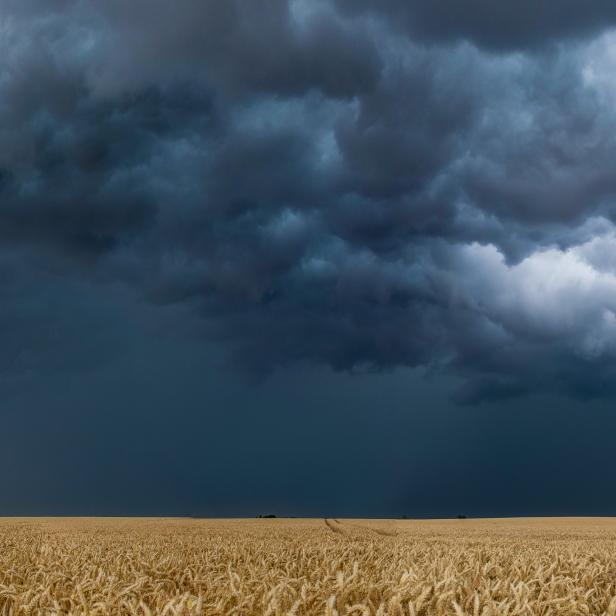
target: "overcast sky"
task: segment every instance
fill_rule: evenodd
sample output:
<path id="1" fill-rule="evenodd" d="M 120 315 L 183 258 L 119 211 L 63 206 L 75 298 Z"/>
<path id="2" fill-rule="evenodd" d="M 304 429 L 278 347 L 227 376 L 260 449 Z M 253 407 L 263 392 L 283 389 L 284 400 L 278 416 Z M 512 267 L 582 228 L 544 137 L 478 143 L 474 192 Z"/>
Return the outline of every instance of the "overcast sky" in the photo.
<path id="1" fill-rule="evenodd" d="M 616 385 L 616 4 L 611 0 L 373 0 L 0 0 L 0 513 L 401 516 L 616 513 L 613 452 Z"/>

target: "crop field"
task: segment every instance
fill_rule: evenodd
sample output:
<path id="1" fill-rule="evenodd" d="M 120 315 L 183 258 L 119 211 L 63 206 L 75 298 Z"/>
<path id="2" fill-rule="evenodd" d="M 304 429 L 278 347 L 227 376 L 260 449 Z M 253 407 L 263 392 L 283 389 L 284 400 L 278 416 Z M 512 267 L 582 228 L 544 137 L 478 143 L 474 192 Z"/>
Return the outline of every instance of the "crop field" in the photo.
<path id="1" fill-rule="evenodd" d="M 616 520 L 605 518 L 577 518 L 426 521 L 281 519 L 225 520 L 103 518 L 0 518 L 0 614 L 119 614 L 176 614 L 297 615 L 307 614 L 346 615 L 549 615 L 616 614 Z"/>

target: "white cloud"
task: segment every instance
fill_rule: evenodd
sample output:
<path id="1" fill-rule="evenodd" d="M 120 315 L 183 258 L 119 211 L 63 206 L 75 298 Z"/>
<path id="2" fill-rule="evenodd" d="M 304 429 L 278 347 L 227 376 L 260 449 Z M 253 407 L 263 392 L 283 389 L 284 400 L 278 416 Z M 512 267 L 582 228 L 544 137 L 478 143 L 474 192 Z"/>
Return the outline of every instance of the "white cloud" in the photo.
<path id="1" fill-rule="evenodd" d="M 456 269 L 460 270 L 456 285 L 456 293 L 467 304 L 518 337 L 552 342 L 570 348 L 579 355 L 595 357 L 616 352 L 616 233 L 612 233 L 564 250 L 551 248 L 534 252 L 518 264 L 508 266 L 504 257 L 495 246 L 474 244 L 460 248 Z"/>

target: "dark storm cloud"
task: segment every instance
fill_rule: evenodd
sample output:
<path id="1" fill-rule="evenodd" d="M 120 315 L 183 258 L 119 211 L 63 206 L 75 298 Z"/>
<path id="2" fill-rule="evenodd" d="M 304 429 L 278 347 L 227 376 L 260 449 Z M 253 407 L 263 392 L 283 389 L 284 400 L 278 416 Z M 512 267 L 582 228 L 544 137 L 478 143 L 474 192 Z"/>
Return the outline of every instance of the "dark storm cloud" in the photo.
<path id="1" fill-rule="evenodd" d="M 497 51 L 543 47 L 548 43 L 565 39 L 586 37 L 616 25 L 616 7 L 608 0 L 562 0 L 556 3 L 549 0 L 525 0 L 521 2 L 493 2 L 489 0 L 467 0 L 463 2 L 455 0 L 386 0 L 379 2 L 372 0 L 336 0 L 337 5 L 349 13 L 369 13 L 386 21 L 415 39 L 423 41 L 444 43 L 461 40 L 468 40 L 482 47 Z"/>
<path id="2" fill-rule="evenodd" d="M 613 36 L 598 34 L 611 24 L 613 9 L 594 4 L 563 18 L 546 2 L 529 21 L 530 6 L 481 3 L 460 15 L 441 4 L 357 4 L 287 1 L 79 3 L 68 1 L 7 3 L 1 27 L 0 110 L 0 234 L 3 259 L 20 259 L 23 293 L 7 291 L 0 327 L 12 332 L 12 356 L 19 355 L 20 332 L 45 324 L 61 338 L 72 330 L 62 311 L 53 317 L 30 306 L 41 277 L 60 280 L 52 294 L 61 305 L 76 293 L 126 293 L 157 306 L 185 306 L 204 339 L 219 340 L 232 362 L 260 375 L 294 362 L 312 362 L 351 372 L 422 366 L 450 372 L 465 381 L 456 398 L 465 403 L 545 390 L 588 396 L 614 392 L 616 273 L 610 256 L 616 246 L 614 216 L 616 133 Z M 76 303 L 85 330 L 99 322 L 96 306 Z M 43 335 L 28 354 L 48 361 L 54 346 Z M 87 345 L 68 345 L 75 355 L 88 352 Z M 356 17 L 367 12 L 385 19 Z M 516 48 L 518 53 L 491 53 Z"/>
<path id="3" fill-rule="evenodd" d="M 98 8 L 102 24 L 104 47 L 96 73 L 97 87 L 102 91 L 139 87 L 149 80 L 181 76 L 191 81 L 204 79 L 240 96 L 259 91 L 279 96 L 302 95 L 312 87 L 329 96 L 350 97 L 373 88 L 379 76 L 380 61 L 375 42 L 364 36 L 362 30 L 340 21 L 334 12 L 324 8 L 301 20 L 293 19 L 288 0 L 268 0 L 257 4 L 238 0 L 224 2 L 191 0 L 179 6 L 160 1 L 152 2 L 141 0 L 129 4 L 113 1 L 102 3 Z"/>

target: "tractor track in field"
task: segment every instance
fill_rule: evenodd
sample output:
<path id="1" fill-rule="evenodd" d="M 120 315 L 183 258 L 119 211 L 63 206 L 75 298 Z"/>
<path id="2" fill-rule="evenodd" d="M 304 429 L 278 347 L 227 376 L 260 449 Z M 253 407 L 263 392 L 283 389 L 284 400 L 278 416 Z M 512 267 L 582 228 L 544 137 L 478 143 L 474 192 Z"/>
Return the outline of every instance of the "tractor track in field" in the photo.
<path id="1" fill-rule="evenodd" d="M 397 532 L 384 529 L 376 527 L 365 526 L 360 524 L 348 523 L 348 525 L 359 529 L 366 530 L 379 535 L 384 536 L 391 536 L 389 537 L 397 536 Z"/>
<path id="2" fill-rule="evenodd" d="M 363 531 L 368 531 L 383 536 L 388 536 L 393 537 L 397 536 L 397 532 L 376 527 L 371 527 L 353 523 L 345 522 L 344 524 L 335 518 L 329 519 L 325 518 L 324 521 L 328 528 L 334 533 L 344 535 L 348 535 L 349 531 L 353 529 L 359 529 Z"/>
<path id="3" fill-rule="evenodd" d="M 346 534 L 341 525 L 339 521 L 335 519 L 329 519 L 325 518 L 324 521 L 327 527 L 334 533 L 343 535 Z"/>

